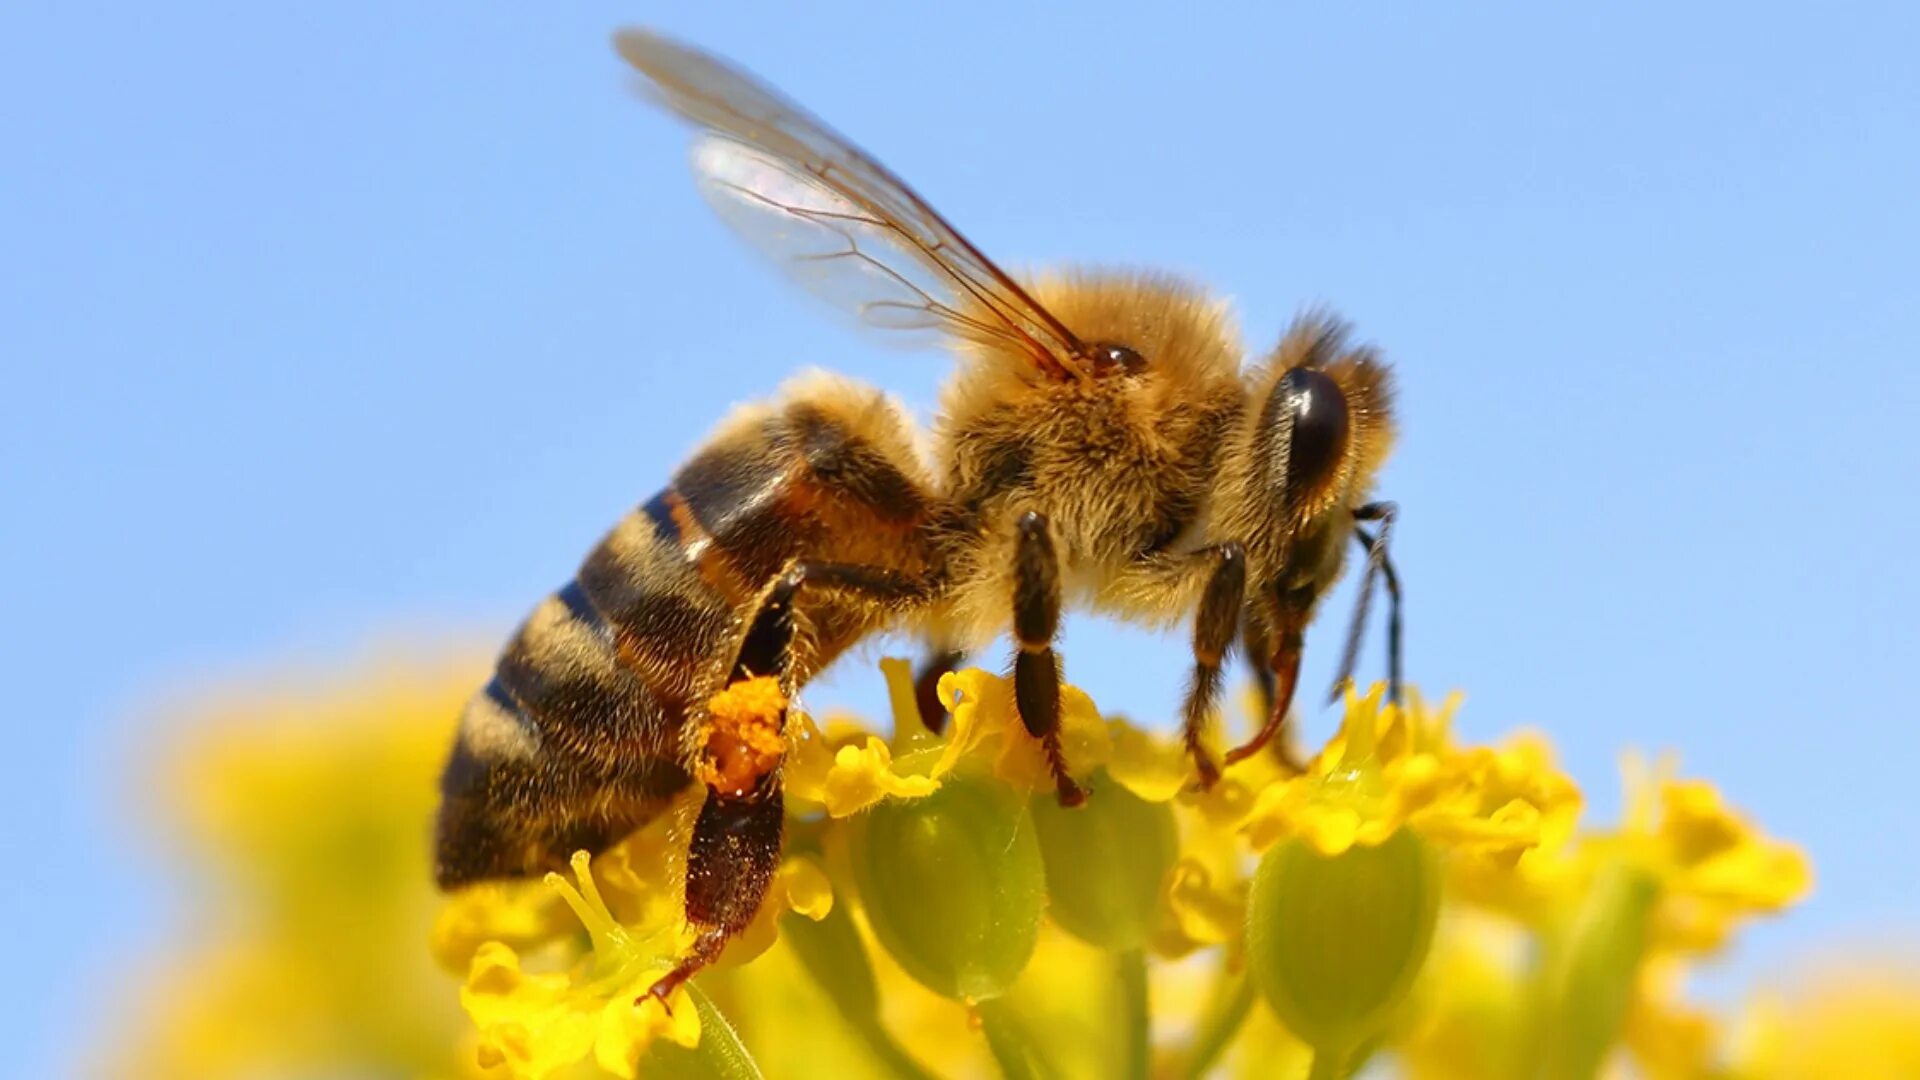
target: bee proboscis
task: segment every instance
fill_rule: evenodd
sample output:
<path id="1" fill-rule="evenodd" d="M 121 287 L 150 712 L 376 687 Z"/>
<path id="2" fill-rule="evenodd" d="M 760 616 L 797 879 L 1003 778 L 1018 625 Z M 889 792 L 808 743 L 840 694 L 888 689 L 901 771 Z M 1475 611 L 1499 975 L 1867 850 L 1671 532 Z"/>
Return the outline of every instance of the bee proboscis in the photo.
<path id="1" fill-rule="evenodd" d="M 1087 797 L 1058 739 L 1061 665 L 1052 648 L 1064 604 L 1162 626 L 1191 620 L 1194 667 L 1182 715 L 1199 783 L 1213 784 L 1221 767 L 1203 740 L 1227 655 L 1239 641 L 1272 703 L 1260 733 L 1223 757 L 1229 764 L 1260 750 L 1279 731 L 1295 692 L 1303 631 L 1353 542 L 1367 550 L 1366 576 L 1340 675 L 1349 675 L 1375 578 L 1389 586 L 1390 669 L 1399 683 L 1398 585 L 1386 554 L 1394 507 L 1367 498 L 1393 437 L 1388 368 L 1324 314 L 1301 318 L 1266 357 L 1247 366 L 1225 305 L 1164 274 L 1067 272 L 1020 282 L 997 267 L 889 170 L 804 110 L 724 61 L 645 31 L 627 31 L 616 45 L 659 100 L 698 128 L 692 163 L 702 191 L 730 225 L 810 288 L 878 329 L 939 332 L 958 355 L 925 456 L 902 408 L 880 392 L 824 372 L 798 377 L 769 401 L 736 409 L 658 493 L 612 528 L 569 583 L 541 603 L 504 651 L 493 679 L 467 706 L 442 782 L 436 872 L 442 887 L 543 871 L 618 840 L 692 783 L 707 789 L 689 844 L 684 910 L 697 944 L 652 991 L 663 996 L 709 961 L 753 918 L 781 853 L 785 701 L 855 642 L 881 631 L 915 631 L 935 646 L 920 678 L 923 703 L 939 674 L 1010 629 L 1017 710 L 1045 751 L 1063 804 Z M 746 689 L 775 688 L 757 699 L 778 739 L 751 739 L 734 716 Z"/>

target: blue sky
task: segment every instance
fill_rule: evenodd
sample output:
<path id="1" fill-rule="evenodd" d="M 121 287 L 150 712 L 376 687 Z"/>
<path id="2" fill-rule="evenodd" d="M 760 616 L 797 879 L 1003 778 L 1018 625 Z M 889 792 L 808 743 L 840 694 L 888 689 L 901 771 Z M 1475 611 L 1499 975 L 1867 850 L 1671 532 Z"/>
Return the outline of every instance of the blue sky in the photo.
<path id="1" fill-rule="evenodd" d="M 34 1076 L 114 1004 L 117 963 L 165 931 L 163 867 L 142 855 L 125 794 L 160 701 L 256 668 L 352 657 L 414 634 L 500 639 L 620 513 L 653 491 L 730 402 L 763 394 L 796 368 L 824 363 L 930 405 L 946 360 L 876 348 L 790 291 L 710 219 L 685 178 L 683 133 L 628 95 L 609 31 L 643 20 L 736 57 L 867 145 L 1004 264 L 1139 264 L 1188 274 L 1238 299 L 1250 346 L 1264 349 L 1302 306 L 1332 304 L 1397 363 L 1404 434 L 1382 489 L 1400 502 L 1410 675 L 1431 690 L 1465 687 L 1468 735 L 1543 726 L 1606 815 L 1622 747 L 1668 748 L 1817 859 L 1819 892 L 1801 913 L 1750 936 L 1738 972 L 1774 971 L 1817 942 L 1911 929 L 1920 874 L 1919 738 L 1903 692 L 1915 668 L 1920 296 L 1920 77 L 1910 56 L 1920 18 L 1899 4 L 1799 14 L 1773 5 L 1198 10 L 1176 17 L 1107 5 L 791 5 L 773 14 L 618 5 L 471 5 L 433 18 L 384 5 L 152 5 L 125 10 L 28 0 L 0 8 L 0 444 L 0 564 L 14 763 L 0 821 L 13 861 L 0 912 L 14 939 L 0 1016 Z M 1063 643 L 1070 674 L 1100 700 L 1148 717 L 1174 707 L 1183 646 L 1078 620 Z M 812 698 L 877 706 L 876 680 L 860 672 Z M 1309 640 L 1308 685 L 1324 685 L 1338 616 Z"/>

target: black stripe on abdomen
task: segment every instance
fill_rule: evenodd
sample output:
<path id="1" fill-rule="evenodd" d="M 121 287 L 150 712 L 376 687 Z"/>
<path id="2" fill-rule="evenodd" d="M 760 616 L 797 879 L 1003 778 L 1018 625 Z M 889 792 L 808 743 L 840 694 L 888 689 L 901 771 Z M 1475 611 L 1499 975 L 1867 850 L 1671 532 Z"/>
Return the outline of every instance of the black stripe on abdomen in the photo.
<path id="1" fill-rule="evenodd" d="M 502 683 L 497 671 L 494 677 L 485 685 L 484 692 L 487 697 L 510 717 L 524 720 L 525 714 L 519 703 Z"/>
<path id="2" fill-rule="evenodd" d="M 654 526 L 656 536 L 664 543 L 677 546 L 682 540 L 680 523 L 674 518 L 671 502 L 675 493 L 673 487 L 669 486 L 656 494 L 642 506 L 642 512 Z"/>
<path id="3" fill-rule="evenodd" d="M 780 511 L 780 498 L 793 476 L 794 454 L 752 442 L 711 447 L 698 454 L 675 475 L 673 489 L 694 521 L 711 537 L 716 549 L 751 588 L 775 575 L 799 543 L 797 533 L 805 529 L 807 522 L 784 519 Z"/>
<path id="4" fill-rule="evenodd" d="M 603 638 L 607 636 L 610 629 L 602 612 L 595 606 L 577 576 L 556 592 L 555 596 L 563 603 L 574 619 L 596 635 Z"/>

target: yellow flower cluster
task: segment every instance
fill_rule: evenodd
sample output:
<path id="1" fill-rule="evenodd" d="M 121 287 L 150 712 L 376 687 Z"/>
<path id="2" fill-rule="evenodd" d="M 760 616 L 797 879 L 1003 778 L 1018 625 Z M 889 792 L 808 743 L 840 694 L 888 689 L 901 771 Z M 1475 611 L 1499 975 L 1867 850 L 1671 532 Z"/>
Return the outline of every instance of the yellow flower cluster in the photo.
<path id="1" fill-rule="evenodd" d="M 1630 762 L 1628 811 L 1618 826 L 1582 827 L 1580 795 L 1538 734 L 1472 747 L 1450 732 L 1457 703 L 1385 705 L 1379 691 L 1349 694 L 1342 730 L 1300 770 L 1268 755 L 1237 764 L 1204 793 L 1175 742 L 1103 714 L 1077 689 L 1063 692 L 1065 750 L 1094 793 L 1086 807 L 1063 811 L 1004 680 L 980 670 L 949 675 L 939 690 L 952 716 L 944 739 L 918 728 L 905 664 L 884 661 L 898 733 L 888 740 L 842 718 L 818 724 L 796 710 L 784 769 L 789 812 L 785 858 L 755 925 L 665 1005 L 644 994 L 689 946 L 680 900 L 696 790 L 625 841 L 544 881 L 487 884 L 435 901 L 425 851 L 434 775 L 470 677 L 349 677 L 335 693 L 245 698 L 190 738 L 169 795 L 217 933 L 159 969 L 147 1018 L 116 1052 L 118 1075 L 215 1077 L 315 1073 L 435 1076 L 1346 1076 L 1362 1068 L 1422 1078 L 1587 1076 L 1634 1066 L 1643 1076 L 1754 1078 L 1821 1075 L 1820 1063 L 1855 1063 L 1854 1075 L 1914 1075 L 1920 988 L 1910 969 L 1807 986 L 1725 1019 L 1686 1003 L 1688 965 L 1727 946 L 1749 920 L 1787 908 L 1811 887 L 1805 856 L 1759 831 L 1708 784 Z"/>

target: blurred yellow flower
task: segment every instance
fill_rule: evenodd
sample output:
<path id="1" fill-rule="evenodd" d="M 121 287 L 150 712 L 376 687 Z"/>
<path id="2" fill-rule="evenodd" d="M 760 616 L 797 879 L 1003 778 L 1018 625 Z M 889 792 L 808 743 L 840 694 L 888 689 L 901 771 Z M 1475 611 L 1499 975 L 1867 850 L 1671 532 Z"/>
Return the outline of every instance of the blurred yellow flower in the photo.
<path id="1" fill-rule="evenodd" d="M 1719 791 L 1704 780 L 1675 778 L 1672 760 L 1664 760 L 1651 770 L 1637 757 L 1630 757 L 1625 767 L 1628 778 L 1628 817 L 1617 839 L 1626 857 L 1644 866 L 1660 880 L 1662 901 L 1654 925 L 1656 946 L 1692 952 L 1717 951 L 1741 923 L 1753 916 L 1776 913 L 1806 897 L 1813 885 L 1811 862 L 1798 847 L 1766 837 L 1746 818 L 1728 806 Z"/>
<path id="2" fill-rule="evenodd" d="M 195 1078 L 399 1073 L 440 1077 L 481 1075 L 449 981 L 420 947 L 440 902 L 428 875 L 428 827 L 435 804 L 435 781 L 461 705 L 481 670 L 479 663 L 392 663 L 313 680 L 237 690 L 192 710 L 190 723 L 156 756 L 152 820 L 171 837 L 189 919 L 178 954 L 152 964 L 132 1019 L 103 1067 L 113 1076 Z"/>
<path id="3" fill-rule="evenodd" d="M 1417 1080 L 1518 1080 L 1538 1074 L 1530 1065 L 1537 1040 L 1537 1019 L 1530 978 L 1532 940 L 1520 924 L 1470 909 L 1450 911 L 1440 922 L 1428 961 L 1414 989 L 1413 1006 L 1393 1040 L 1406 1075 Z"/>
<path id="4" fill-rule="evenodd" d="M 1728 1076 L 1737 1080 L 1794 1080 L 1843 1076 L 1853 1080 L 1909 1080 L 1920 1075 L 1920 953 L 1911 939 L 1869 951 L 1857 948 L 1833 955 L 1794 978 L 1790 989 L 1775 990 L 1757 997 L 1733 1026 L 1734 1039 Z"/>

